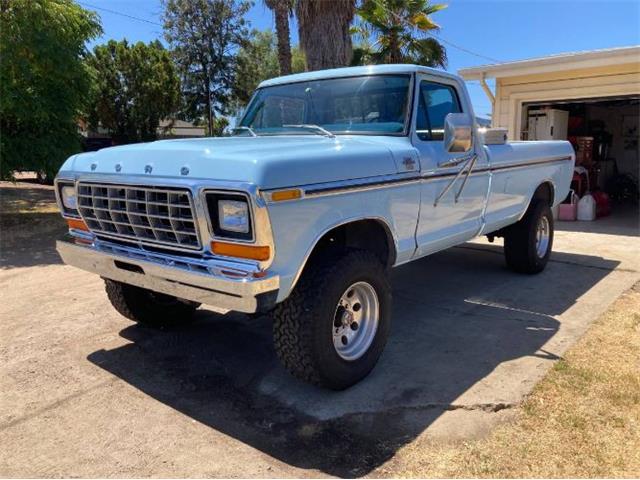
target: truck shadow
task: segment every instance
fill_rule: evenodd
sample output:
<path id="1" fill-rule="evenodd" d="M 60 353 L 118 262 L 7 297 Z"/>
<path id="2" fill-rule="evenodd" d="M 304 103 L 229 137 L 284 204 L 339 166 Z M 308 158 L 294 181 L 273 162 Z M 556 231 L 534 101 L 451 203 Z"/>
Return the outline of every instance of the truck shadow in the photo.
<path id="1" fill-rule="evenodd" d="M 372 375 L 345 392 L 329 392 L 302 383 L 290 377 L 278 363 L 271 341 L 271 323 L 267 317 L 254 318 L 232 314 L 222 316 L 201 310 L 194 325 L 174 330 L 156 331 L 133 325 L 119 333 L 133 343 L 110 350 L 99 350 L 88 356 L 89 360 L 161 402 L 206 425 L 298 468 L 315 469 L 345 478 L 365 475 L 391 458 L 398 449 L 416 438 L 447 410 L 480 408 L 487 412 L 501 409 L 528 378 L 520 378 L 517 370 L 499 374 L 500 380 L 469 392 L 505 362 L 527 357 L 540 362 L 557 358 L 543 348 L 562 326 L 557 317 L 614 269 L 618 263 L 601 259 L 598 267 L 582 266 L 591 258 L 573 254 L 571 263 L 553 262 L 538 276 L 518 276 L 504 269 L 502 256 L 467 248 L 455 248 L 393 270 L 395 300 L 392 333 L 386 350 Z"/>

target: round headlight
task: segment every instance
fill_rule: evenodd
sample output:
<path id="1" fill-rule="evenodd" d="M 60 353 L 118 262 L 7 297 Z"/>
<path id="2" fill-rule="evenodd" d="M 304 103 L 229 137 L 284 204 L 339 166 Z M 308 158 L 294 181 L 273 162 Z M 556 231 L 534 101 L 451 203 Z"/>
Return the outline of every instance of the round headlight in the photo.
<path id="1" fill-rule="evenodd" d="M 68 185 L 62 187 L 60 191 L 61 197 L 62 202 L 65 208 L 76 210 L 77 208 L 77 199 L 75 190 L 75 186 Z"/>

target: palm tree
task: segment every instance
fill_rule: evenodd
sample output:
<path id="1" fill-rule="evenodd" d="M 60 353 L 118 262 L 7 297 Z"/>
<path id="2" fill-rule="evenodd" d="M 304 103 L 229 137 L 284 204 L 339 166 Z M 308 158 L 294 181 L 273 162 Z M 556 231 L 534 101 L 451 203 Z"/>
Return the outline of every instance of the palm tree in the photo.
<path id="1" fill-rule="evenodd" d="M 300 45 L 306 57 L 308 71 L 345 66 L 350 63 L 352 55 L 352 45 L 350 31 L 350 26 L 355 14 L 355 0 L 297 0 L 295 7 L 299 28 Z"/>
<path id="2" fill-rule="evenodd" d="M 357 13 L 360 18 L 359 25 L 353 28 L 353 33 L 360 37 L 362 43 L 354 62 L 359 63 L 416 63 L 422 65 L 434 67 L 446 67 L 447 59 L 445 47 L 429 34 L 438 31 L 441 27 L 431 20 L 431 15 L 445 8 L 446 4 L 432 4 L 427 0 L 364 0 Z M 373 43 L 369 44 L 370 35 L 375 37 Z"/>
<path id="3" fill-rule="evenodd" d="M 293 9 L 293 0 L 264 0 L 265 5 L 274 12 L 276 27 L 277 38 L 278 58 L 281 75 L 287 75 L 291 73 L 291 69 L 292 59 L 290 43 L 290 36 L 289 17 L 292 13 Z"/>

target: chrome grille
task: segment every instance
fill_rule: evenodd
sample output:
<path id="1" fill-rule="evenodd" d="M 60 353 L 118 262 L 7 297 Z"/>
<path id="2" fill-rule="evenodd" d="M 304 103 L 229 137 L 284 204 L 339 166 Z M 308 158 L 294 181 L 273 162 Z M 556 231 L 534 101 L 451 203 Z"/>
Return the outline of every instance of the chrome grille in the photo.
<path id="1" fill-rule="evenodd" d="M 195 250 L 201 247 L 197 232 L 192 198 L 189 190 L 183 189 L 163 188 L 79 182 L 77 187 L 78 209 L 82 218 L 93 233 L 111 237 L 134 240 L 151 245 L 165 245 Z"/>

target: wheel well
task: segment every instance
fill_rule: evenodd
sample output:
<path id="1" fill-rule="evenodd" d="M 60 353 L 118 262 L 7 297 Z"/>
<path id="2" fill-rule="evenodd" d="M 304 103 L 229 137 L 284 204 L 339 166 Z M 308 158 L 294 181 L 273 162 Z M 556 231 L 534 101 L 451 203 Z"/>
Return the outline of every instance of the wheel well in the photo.
<path id="1" fill-rule="evenodd" d="M 543 200 L 547 201 L 548 205 L 552 206 L 554 202 L 554 188 L 551 182 L 547 181 L 539 185 L 535 191 L 533 195 L 532 200 Z"/>
<path id="2" fill-rule="evenodd" d="M 545 181 L 539 185 L 533 194 L 527 210 L 531 208 L 534 204 L 536 200 L 542 200 L 548 203 L 550 207 L 553 205 L 555 192 L 554 194 L 554 185 L 549 181 Z M 490 242 L 493 242 L 495 237 L 504 237 L 511 225 L 490 233 L 486 234 Z"/>
<path id="3" fill-rule="evenodd" d="M 395 263 L 396 252 L 393 237 L 387 225 L 381 221 L 372 219 L 364 219 L 337 226 L 324 234 L 316 244 L 309 258 L 308 263 L 333 252 L 350 248 L 354 248 L 371 251 L 378 256 L 385 266 L 389 267 Z"/>

